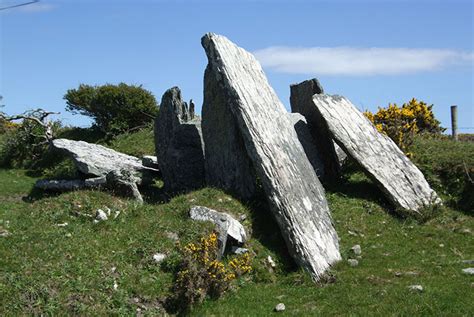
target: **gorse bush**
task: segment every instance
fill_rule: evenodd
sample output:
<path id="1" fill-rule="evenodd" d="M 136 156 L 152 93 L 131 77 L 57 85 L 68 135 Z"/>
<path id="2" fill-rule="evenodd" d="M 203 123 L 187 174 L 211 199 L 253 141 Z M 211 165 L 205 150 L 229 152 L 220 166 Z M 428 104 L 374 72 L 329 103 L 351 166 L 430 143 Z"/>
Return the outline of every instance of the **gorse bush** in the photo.
<path id="1" fill-rule="evenodd" d="M 251 261 L 249 253 L 236 256 L 226 263 L 222 261 L 218 260 L 218 241 L 216 233 L 211 233 L 209 236 L 201 238 L 199 243 L 189 243 L 181 249 L 182 259 L 179 264 L 174 285 L 172 289 L 172 294 L 169 299 L 168 304 L 173 310 L 182 311 L 188 310 L 195 305 L 201 303 L 207 295 L 213 298 L 218 298 L 228 290 L 231 286 L 231 282 L 238 277 L 251 271 Z"/>
<path id="2" fill-rule="evenodd" d="M 446 130 L 440 126 L 440 122 L 435 119 L 432 109 L 434 105 L 427 105 L 424 101 L 419 101 L 414 98 L 408 102 L 404 104 L 400 107 L 395 104 L 391 104 L 386 108 L 378 108 L 378 111 L 374 114 L 369 111 L 363 113 L 376 127 L 378 131 L 387 135 L 400 147 L 400 149 L 409 155 L 408 148 L 412 143 L 415 135 L 424 133 L 439 134 Z"/>
<path id="3" fill-rule="evenodd" d="M 151 123 L 158 110 L 157 103 L 152 93 L 144 89 L 140 86 L 128 85 L 124 83 L 116 85 L 108 84 L 100 86 L 93 86 L 82 84 L 76 89 L 68 90 L 64 97 L 67 104 L 66 110 L 76 113 L 91 117 L 94 121 L 94 126 L 104 133 L 111 135 L 115 135 L 143 127 Z"/>

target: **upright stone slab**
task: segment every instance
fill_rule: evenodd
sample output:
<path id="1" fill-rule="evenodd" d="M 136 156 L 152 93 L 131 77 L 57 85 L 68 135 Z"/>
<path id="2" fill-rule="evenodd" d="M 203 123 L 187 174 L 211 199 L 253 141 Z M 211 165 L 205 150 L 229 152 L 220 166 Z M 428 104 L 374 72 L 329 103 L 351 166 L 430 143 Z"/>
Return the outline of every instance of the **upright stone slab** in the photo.
<path id="1" fill-rule="evenodd" d="M 338 157 L 335 150 L 333 142 L 328 130 L 326 123 L 314 106 L 312 99 L 313 94 L 321 94 L 325 92 L 317 79 L 312 79 L 296 84 L 290 86 L 290 101 L 292 112 L 301 114 L 307 119 L 308 127 L 315 143 L 318 154 L 322 161 L 323 177 L 328 181 L 336 179 L 340 176 L 340 166 Z"/>
<path id="2" fill-rule="evenodd" d="M 318 279 L 331 264 L 341 259 L 339 251 L 337 235 L 332 223 L 324 191 L 306 155 L 288 115 L 284 107 L 269 84 L 260 65 L 252 55 L 231 42 L 225 37 L 213 34 L 206 34 L 202 39 L 202 44 L 207 54 L 209 71 L 218 83 L 217 87 L 226 101 L 223 105 L 232 113 L 248 155 L 251 159 L 257 175 L 260 179 L 289 250 L 296 262 L 309 271 L 314 279 Z"/>
<path id="3" fill-rule="evenodd" d="M 240 198 L 245 200 L 250 198 L 254 195 L 256 187 L 256 178 L 251 161 L 247 154 L 243 140 L 236 122 L 227 105 L 226 97 L 223 90 L 219 88 L 218 82 L 215 75 L 209 66 L 206 69 L 204 77 L 204 99 L 202 111 L 202 130 L 205 147 L 205 160 L 206 180 L 208 185 L 222 189 Z"/>
<path id="4" fill-rule="evenodd" d="M 373 179 L 394 205 L 407 211 L 418 211 L 422 206 L 441 202 L 436 193 L 432 190 L 421 172 L 404 154 L 390 138 L 378 132 L 374 125 L 347 99 L 340 96 L 321 95 L 317 94 L 313 96 L 314 107 L 324 119 L 333 137 L 345 152 L 357 161 L 365 170 L 369 176 Z"/>
<path id="5" fill-rule="evenodd" d="M 204 182 L 204 157 L 200 118 L 189 111 L 188 106 L 182 99 L 179 87 L 173 87 L 165 92 L 162 98 L 158 115 L 155 121 L 155 145 L 157 160 L 161 170 L 165 188 L 171 191 L 184 191 L 198 188 L 203 186 Z"/>

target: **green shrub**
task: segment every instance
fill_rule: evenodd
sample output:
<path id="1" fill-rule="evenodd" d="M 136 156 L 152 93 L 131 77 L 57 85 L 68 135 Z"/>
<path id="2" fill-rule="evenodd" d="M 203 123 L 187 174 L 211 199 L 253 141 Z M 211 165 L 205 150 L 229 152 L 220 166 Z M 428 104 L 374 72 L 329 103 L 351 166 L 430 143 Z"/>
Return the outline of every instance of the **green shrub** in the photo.
<path id="1" fill-rule="evenodd" d="M 128 85 L 123 82 L 118 85 L 114 85 L 108 84 L 100 86 L 93 86 L 82 84 L 76 89 L 68 90 L 64 97 L 67 104 L 66 110 L 74 113 L 78 113 L 92 118 L 96 127 L 104 133 L 113 135 L 139 128 L 151 122 L 158 111 L 157 103 L 152 93 L 144 89 L 140 86 Z"/>

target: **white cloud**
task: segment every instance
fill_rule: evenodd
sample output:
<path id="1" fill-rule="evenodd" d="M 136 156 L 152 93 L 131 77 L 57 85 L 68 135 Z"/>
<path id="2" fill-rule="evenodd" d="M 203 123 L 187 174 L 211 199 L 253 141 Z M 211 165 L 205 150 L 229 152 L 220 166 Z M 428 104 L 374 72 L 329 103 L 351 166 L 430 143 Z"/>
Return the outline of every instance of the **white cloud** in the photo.
<path id="1" fill-rule="evenodd" d="M 298 74 L 325 75 L 391 75 L 432 71 L 455 65 L 473 65 L 474 54 L 460 51 L 437 49 L 382 48 L 326 47 L 313 47 L 309 48 L 291 47 L 270 47 L 253 52 L 263 67 L 272 69 L 278 72 Z"/>

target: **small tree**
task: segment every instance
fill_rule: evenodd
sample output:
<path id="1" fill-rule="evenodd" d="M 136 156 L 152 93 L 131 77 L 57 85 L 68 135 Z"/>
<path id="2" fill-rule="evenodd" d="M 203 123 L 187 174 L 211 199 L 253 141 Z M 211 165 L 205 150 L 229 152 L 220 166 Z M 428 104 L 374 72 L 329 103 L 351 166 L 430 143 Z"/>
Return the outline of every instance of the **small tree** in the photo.
<path id="1" fill-rule="evenodd" d="M 140 86 L 128 85 L 122 82 L 118 85 L 114 85 L 108 84 L 100 86 L 93 86 L 82 84 L 76 89 L 68 90 L 64 97 L 67 103 L 66 110 L 73 113 L 77 113 L 88 116 L 94 119 L 94 125 L 104 133 L 113 135 L 143 127 L 150 123 L 156 115 L 158 110 L 156 101 L 152 93 L 144 89 Z"/>

